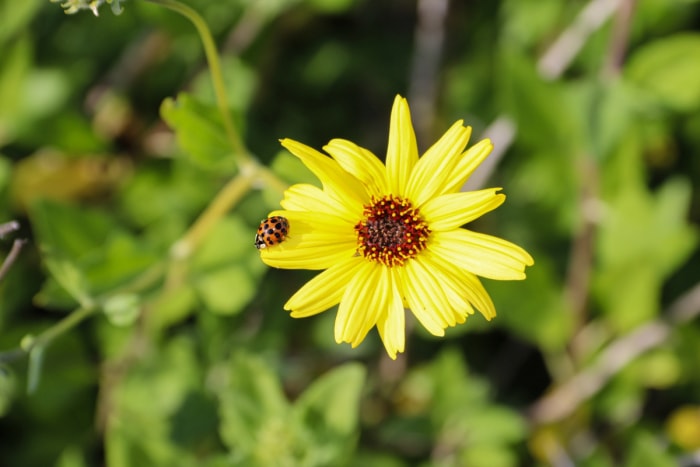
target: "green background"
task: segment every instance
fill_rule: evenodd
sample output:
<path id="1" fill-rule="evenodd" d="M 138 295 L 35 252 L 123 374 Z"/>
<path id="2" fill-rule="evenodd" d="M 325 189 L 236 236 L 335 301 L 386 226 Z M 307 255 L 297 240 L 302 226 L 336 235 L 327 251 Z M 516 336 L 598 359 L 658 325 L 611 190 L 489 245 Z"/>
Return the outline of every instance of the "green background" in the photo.
<path id="1" fill-rule="evenodd" d="M 230 110 L 249 150 L 285 183 L 317 182 L 277 141 L 285 136 L 319 148 L 332 138 L 346 138 L 384 157 L 391 104 L 397 93 L 409 98 L 421 150 L 427 148 L 458 118 L 475 128 L 472 142 L 489 135 L 495 143 L 494 166 L 479 173 L 474 186 L 501 186 L 509 198 L 502 207 L 470 225 L 471 229 L 505 238 L 526 248 L 536 260 L 524 282 L 484 281 L 499 314 L 491 323 L 476 315 L 438 340 L 416 325 L 409 328 L 406 353 L 391 362 L 374 330 L 357 350 L 333 342 L 334 309 L 309 319 L 293 320 L 281 307 L 314 273 L 267 269 L 252 243 L 258 222 L 279 205 L 281 191 L 270 185 L 255 186 L 211 229 L 186 264 L 173 260 L 172 247 L 238 170 L 217 109 L 201 41 L 193 25 L 174 12 L 145 1 L 123 2 L 120 16 L 103 4 L 98 18 L 87 10 L 66 16 L 59 4 L 41 0 L 0 1 L 0 223 L 18 220 L 22 228 L 0 240 L 3 258 L 20 237 L 28 240 L 0 281 L 0 360 L 0 465 L 17 466 L 515 466 L 519 465 L 636 466 L 690 465 L 700 454 L 700 264 L 697 227 L 700 214 L 700 2 L 689 0 L 623 0 L 619 2 L 556 0 L 447 1 L 369 0 L 189 0 L 211 29 L 220 50 Z M 50 342 L 40 337 L 47 329 L 60 329 Z M 81 322 L 69 329 L 60 328 L 71 315 Z"/>

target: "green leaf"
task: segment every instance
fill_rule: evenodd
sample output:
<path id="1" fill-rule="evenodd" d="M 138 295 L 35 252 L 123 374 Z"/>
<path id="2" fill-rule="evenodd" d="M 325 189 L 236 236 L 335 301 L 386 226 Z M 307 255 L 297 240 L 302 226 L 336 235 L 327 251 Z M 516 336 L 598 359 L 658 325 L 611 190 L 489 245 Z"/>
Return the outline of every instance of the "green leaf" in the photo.
<path id="1" fill-rule="evenodd" d="M 203 378 L 202 362 L 196 360 L 197 348 L 193 340 L 185 337 L 174 337 L 161 347 L 145 353 L 129 367 L 129 371 L 122 374 L 120 383 L 112 388 L 110 411 L 113 417 L 107 427 L 105 435 L 106 464 L 115 467 L 126 467 L 138 465 L 165 465 L 192 466 L 201 465 L 185 450 L 172 440 L 174 417 L 178 416 L 189 395 L 195 391 Z"/>
<path id="2" fill-rule="evenodd" d="M 561 84 L 554 82 L 546 82 L 540 77 L 531 61 L 514 50 L 502 50 L 500 58 L 501 97 L 505 108 L 515 121 L 518 131 L 518 139 L 533 147 L 547 149 L 558 154 L 563 158 L 569 157 L 585 144 L 584 129 L 581 122 L 570 110 L 570 103 Z"/>
<path id="3" fill-rule="evenodd" d="M 479 427 L 470 434 L 470 444 L 491 446 L 504 445 L 508 443 L 516 443 L 526 438 L 527 428 L 524 419 L 511 409 L 496 405 L 483 405 L 481 410 L 476 410 L 475 413 L 469 416 L 469 424 Z"/>
<path id="4" fill-rule="evenodd" d="M 153 309 L 150 316 L 151 324 L 156 328 L 162 328 L 180 322 L 191 315 L 197 300 L 197 296 L 193 287 L 189 285 L 184 285 L 173 290 L 169 290 L 160 296 L 158 301 L 152 305 Z"/>
<path id="5" fill-rule="evenodd" d="M 0 147 L 15 138 L 19 126 L 18 117 L 24 113 L 22 102 L 22 93 L 17 90 L 24 90 L 24 85 L 30 72 L 31 60 L 31 48 L 30 41 L 25 37 L 21 37 L 9 46 L 4 46 L 2 55 L 0 55 L 0 100 L 3 104 L 0 108 Z M 12 3 L 4 3 L 8 6 Z"/>
<path id="6" fill-rule="evenodd" d="M 234 314 L 242 310 L 256 293 L 258 281 L 265 269 L 253 244 L 254 232 L 236 216 L 230 216 L 217 223 L 193 258 L 192 263 L 192 283 L 197 294 L 210 311 L 221 314 Z"/>
<path id="7" fill-rule="evenodd" d="M 698 232 L 687 220 L 691 199 L 691 188 L 686 180 L 680 178 L 670 179 L 651 193 L 646 186 L 643 155 L 638 133 L 631 131 L 604 168 L 606 191 L 604 195 L 605 207 L 596 238 L 596 246 L 599 264 L 593 279 L 593 285 L 607 318 L 617 330 L 628 330 L 658 315 L 662 284 L 688 257 L 698 243 Z"/>
<path id="8" fill-rule="evenodd" d="M 341 13 L 350 8 L 354 4 L 353 0 L 306 0 L 307 4 L 318 11 L 322 13 L 333 14 L 337 14 Z"/>
<path id="9" fill-rule="evenodd" d="M 119 294 L 110 297 L 105 300 L 103 304 L 103 310 L 108 320 L 115 326 L 131 326 L 138 317 L 140 313 L 140 307 L 141 303 L 139 295 L 133 294 Z"/>
<path id="10" fill-rule="evenodd" d="M 84 459 L 80 448 L 76 446 L 68 446 L 62 453 L 56 464 L 56 467 L 87 467 L 87 464 Z"/>
<path id="11" fill-rule="evenodd" d="M 152 250 L 142 241 L 119 229 L 115 229 L 104 241 L 102 248 L 92 251 L 79 261 L 83 268 L 93 290 L 96 295 L 109 294 L 145 273 L 149 268 L 154 267 L 159 260 L 158 252 Z"/>
<path id="12" fill-rule="evenodd" d="M 182 149 L 188 154 L 193 162 L 203 168 L 220 171 L 224 173 L 232 173 L 235 168 L 235 161 L 218 112 L 216 107 L 204 104 L 186 93 L 180 93 L 176 100 L 169 98 L 164 100 L 161 106 L 161 115 L 176 133 L 177 140 Z"/>
<path id="13" fill-rule="evenodd" d="M 358 364 L 350 363 L 337 368 L 319 378 L 303 393 L 294 405 L 294 410 L 297 417 L 321 438 L 347 438 L 354 434 L 357 428 L 359 413 L 359 404 L 366 373 L 364 367 Z"/>
<path id="14" fill-rule="evenodd" d="M 69 294 L 71 298 L 84 306 L 88 306 L 100 295 L 112 292 L 117 288 L 135 279 L 155 264 L 158 259 L 156 252 L 152 251 L 142 242 L 124 232 L 114 221 L 103 212 L 46 201 L 39 201 L 32 206 L 31 216 L 41 249 L 44 255 L 44 262 L 51 275 L 51 279 L 44 286 L 37 296 L 37 301 L 42 305 L 63 308 L 72 304 L 58 286 Z"/>
<path id="15" fill-rule="evenodd" d="M 4 190 L 8 186 L 10 179 L 12 171 L 12 164 L 10 160 L 4 156 L 0 155 L 0 190 Z M 3 209 L 6 207 L 4 202 L 0 205 Z"/>
<path id="16" fill-rule="evenodd" d="M 253 99 L 256 95 L 256 88 L 258 81 L 255 71 L 242 60 L 234 55 L 226 55 L 222 57 L 221 64 L 222 72 L 225 78 L 223 83 L 226 87 L 226 96 L 228 99 L 227 105 L 238 114 L 244 114 L 248 109 Z M 213 108 L 216 106 L 216 98 L 213 83 L 209 69 L 207 69 L 194 79 L 194 91 L 200 100 Z M 242 132 L 243 128 L 237 128 Z"/>
<path id="17" fill-rule="evenodd" d="M 16 386 L 16 381 L 13 373 L 10 372 L 10 369 L 0 365 L 0 419 L 9 411 L 15 394 Z"/>
<path id="18" fill-rule="evenodd" d="M 219 379 L 216 384 L 215 390 L 219 400 L 219 413 L 221 420 L 220 433 L 222 440 L 226 446 L 247 456 L 253 456 L 256 450 L 264 454 L 265 448 L 274 452 L 288 448 L 292 449 L 289 443 L 293 428 L 288 422 L 289 406 L 285 398 L 280 383 L 267 361 L 253 355 L 239 354 L 232 357 L 228 368 L 218 370 Z M 275 440 L 266 437 L 275 433 L 280 436 Z"/>
<path id="19" fill-rule="evenodd" d="M 700 86 L 698 86 L 698 76 L 700 76 L 700 34 L 694 33 L 680 33 L 658 39 L 639 48 L 629 59 L 624 75 L 643 90 L 658 98 L 662 103 L 672 109 L 679 111 L 691 111 L 700 107 Z"/>
<path id="20" fill-rule="evenodd" d="M 514 467 L 519 465 L 517 456 L 512 448 L 506 446 L 496 445 L 481 445 L 464 451 L 460 457 L 459 465 L 474 467 Z"/>
<path id="21" fill-rule="evenodd" d="M 335 369 L 313 382 L 299 398 L 293 408 L 294 417 L 304 434 L 303 439 L 308 446 L 306 455 L 307 465 L 323 466 L 328 465 L 342 465 L 351 455 L 356 445 L 360 409 L 359 405 L 365 378 L 365 370 L 361 365 L 352 363 Z"/>
<path id="22" fill-rule="evenodd" d="M 0 2 L 0 16 L 3 20 L 3 26 L 0 30 L 0 46 L 3 46 L 5 42 L 10 40 L 16 36 L 19 32 L 26 28 L 38 9 L 43 5 L 42 0 L 27 0 L 20 2 Z"/>
<path id="23" fill-rule="evenodd" d="M 627 467 L 645 466 L 646 467 L 673 467 L 679 465 L 674 457 L 667 452 L 667 448 L 663 446 L 657 435 L 645 432 L 638 432 L 634 438 L 631 444 L 626 461 L 623 465 Z"/>
<path id="24" fill-rule="evenodd" d="M 93 300 L 90 293 L 88 281 L 82 271 L 72 262 L 66 259 L 58 257 L 51 252 L 47 252 L 44 261 L 46 266 L 55 282 L 76 302 L 84 307 L 91 307 Z M 38 301 L 43 304 L 64 304 L 63 296 L 60 292 L 55 295 L 56 299 L 47 295 L 48 291 L 45 288 L 38 297 Z"/>
<path id="25" fill-rule="evenodd" d="M 104 247 L 104 242 L 108 235 L 117 228 L 113 219 L 101 211 L 84 207 L 78 207 L 46 200 L 39 200 L 30 206 L 30 216 L 34 230 L 37 235 L 40 247 L 54 254 L 58 254 L 71 260 L 76 261 L 86 256 L 93 251 Z"/>

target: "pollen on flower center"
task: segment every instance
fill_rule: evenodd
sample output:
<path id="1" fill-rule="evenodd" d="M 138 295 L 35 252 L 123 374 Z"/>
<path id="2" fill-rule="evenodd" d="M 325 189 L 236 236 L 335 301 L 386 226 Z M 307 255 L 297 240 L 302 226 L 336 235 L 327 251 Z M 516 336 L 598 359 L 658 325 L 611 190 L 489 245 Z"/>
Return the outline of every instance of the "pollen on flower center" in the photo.
<path id="1" fill-rule="evenodd" d="M 426 242 L 431 231 L 426 223 L 419 214 L 419 210 L 413 207 L 410 201 L 390 195 L 377 199 L 373 197 L 371 202 L 364 206 L 364 218 L 354 226 L 358 236 L 358 253 L 373 261 L 379 262 L 389 267 L 400 266 L 407 260 L 415 256 L 426 247 Z"/>

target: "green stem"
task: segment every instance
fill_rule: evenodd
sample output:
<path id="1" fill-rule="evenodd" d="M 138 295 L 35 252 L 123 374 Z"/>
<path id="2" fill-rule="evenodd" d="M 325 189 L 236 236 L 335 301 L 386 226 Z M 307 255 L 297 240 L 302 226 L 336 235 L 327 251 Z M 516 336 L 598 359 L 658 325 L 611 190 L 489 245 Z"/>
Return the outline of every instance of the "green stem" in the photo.
<path id="1" fill-rule="evenodd" d="M 183 259 L 188 257 L 198 246 L 209 231 L 218 220 L 249 191 L 257 174 L 256 166 L 251 166 L 249 170 L 241 170 L 241 173 L 230 180 L 207 207 L 181 239 L 174 244 L 171 250 L 171 256 L 176 259 Z M 242 169 L 250 166 L 245 165 Z"/>
<path id="2" fill-rule="evenodd" d="M 235 126 L 234 125 L 228 107 L 228 102 L 220 63 L 217 49 L 209 28 L 203 18 L 193 9 L 175 0 L 146 0 L 152 3 L 158 4 L 174 11 L 182 15 L 192 22 L 200 36 L 208 63 L 213 83 L 218 108 L 221 114 L 226 133 L 239 164 L 247 161 L 251 158 Z"/>
<path id="3" fill-rule="evenodd" d="M 28 349 L 24 349 L 28 351 L 33 347 L 40 346 L 45 346 L 55 339 L 57 337 L 73 328 L 97 311 L 96 305 L 88 308 L 84 307 L 79 308 L 72 312 L 57 323 L 33 339 Z"/>
<path id="4" fill-rule="evenodd" d="M 200 35 L 208 62 L 216 96 L 217 104 L 222 117 L 226 133 L 237 160 L 240 174 L 228 183 L 180 240 L 175 243 L 171 250 L 171 257 L 177 261 L 171 265 L 166 283 L 170 284 L 178 283 L 183 273 L 181 261 L 190 256 L 216 222 L 240 200 L 256 181 L 261 181 L 283 193 L 287 186 L 273 173 L 258 163 L 247 151 L 229 113 L 225 88 L 218 53 L 211 33 L 205 21 L 196 11 L 176 0 L 146 0 L 170 9 L 182 15 L 191 21 Z"/>
<path id="5" fill-rule="evenodd" d="M 95 307 L 81 307 L 72 312 L 61 320 L 37 336 L 27 336 L 22 340 L 21 348 L 8 350 L 0 353 L 0 363 L 10 362 L 29 354 L 32 350 L 46 346 L 59 336 L 73 328 L 90 316 L 98 309 Z"/>

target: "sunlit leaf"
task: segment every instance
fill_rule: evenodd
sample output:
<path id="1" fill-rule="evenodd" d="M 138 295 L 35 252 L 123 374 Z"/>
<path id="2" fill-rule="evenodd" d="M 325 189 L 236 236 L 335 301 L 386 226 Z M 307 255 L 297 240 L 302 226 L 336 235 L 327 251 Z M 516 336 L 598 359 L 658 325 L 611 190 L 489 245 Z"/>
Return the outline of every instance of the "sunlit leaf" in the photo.
<path id="1" fill-rule="evenodd" d="M 183 150 L 190 156 L 192 161 L 202 167 L 212 170 L 219 170 L 225 173 L 234 173 L 235 166 L 231 146 L 225 134 L 217 108 L 200 102 L 190 95 L 181 92 L 177 99 L 167 99 L 163 101 L 161 108 L 162 117 L 175 131 L 178 142 Z"/>
<path id="2" fill-rule="evenodd" d="M 294 409 L 299 418 L 322 437 L 349 437 L 357 428 L 360 398 L 365 378 L 365 369 L 358 364 L 346 364 L 324 375 L 313 383 L 300 397 L 295 404 Z"/>
<path id="3" fill-rule="evenodd" d="M 240 451 L 242 455 L 253 456 L 256 451 L 268 449 L 273 453 L 277 451 L 286 455 L 290 453 L 285 450 L 293 448 L 289 445 L 293 427 L 284 422 L 289 419 L 289 406 L 283 394 L 279 381 L 266 361 L 252 355 L 243 354 L 232 357 L 229 368 L 219 370 L 221 380 L 216 383 L 216 391 L 219 401 L 219 410 L 221 419 L 220 434 L 224 443 L 231 449 Z M 267 438 L 275 433 L 280 437 L 276 440 Z"/>
<path id="4" fill-rule="evenodd" d="M 111 323 L 117 326 L 128 326 L 132 324 L 139 315 L 141 302 L 139 296 L 135 294 L 119 294 L 110 297 L 104 301 L 103 308 L 105 315 Z"/>
<path id="5" fill-rule="evenodd" d="M 697 83 L 700 75 L 700 34 L 694 33 L 680 33 L 652 41 L 639 48 L 631 57 L 625 71 L 628 79 L 655 96 L 664 104 L 673 109 L 681 111 L 690 111 L 700 107 L 700 87 Z"/>

